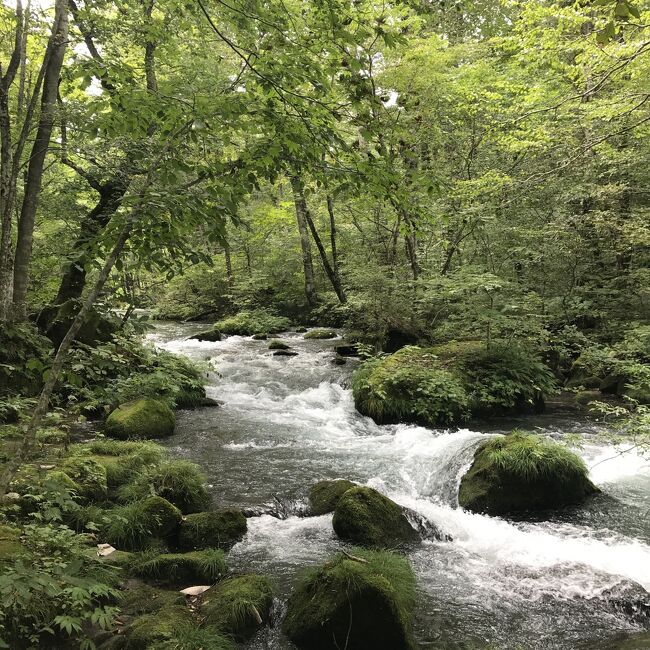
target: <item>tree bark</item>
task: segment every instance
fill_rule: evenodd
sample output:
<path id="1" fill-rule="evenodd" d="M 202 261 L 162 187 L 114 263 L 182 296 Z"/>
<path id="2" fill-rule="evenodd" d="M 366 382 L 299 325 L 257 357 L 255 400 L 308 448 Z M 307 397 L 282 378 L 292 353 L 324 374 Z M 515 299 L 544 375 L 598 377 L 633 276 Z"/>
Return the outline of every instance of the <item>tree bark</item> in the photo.
<path id="1" fill-rule="evenodd" d="M 40 119 L 29 162 L 23 202 L 19 219 L 14 268 L 13 308 L 15 318 L 26 319 L 26 297 L 29 278 L 29 268 L 31 259 L 35 218 L 40 194 L 45 158 L 49 147 L 57 101 L 59 78 L 68 38 L 68 0 L 56 0 L 53 32 L 48 43 L 49 55 L 43 83 Z"/>
<path id="2" fill-rule="evenodd" d="M 314 280 L 314 276 L 311 246 L 307 221 L 307 207 L 302 190 L 302 185 L 297 177 L 291 176 L 291 183 L 300 238 L 304 276 L 305 288 L 305 294 L 309 305 L 314 306 L 317 301 Z"/>

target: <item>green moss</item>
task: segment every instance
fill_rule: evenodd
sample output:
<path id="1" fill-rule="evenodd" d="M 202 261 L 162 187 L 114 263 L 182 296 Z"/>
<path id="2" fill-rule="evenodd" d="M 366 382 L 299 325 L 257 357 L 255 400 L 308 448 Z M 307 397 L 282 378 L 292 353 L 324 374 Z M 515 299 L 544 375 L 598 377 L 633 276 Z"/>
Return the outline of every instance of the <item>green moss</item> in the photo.
<path id="1" fill-rule="evenodd" d="M 128 615 L 135 616 L 144 614 L 157 612 L 161 609 L 185 604 L 185 596 L 176 590 L 172 591 L 165 590 L 147 585 L 141 585 L 134 589 L 123 592 L 119 605 L 122 612 Z"/>
<path id="2" fill-rule="evenodd" d="M 267 578 L 257 575 L 244 575 L 223 580 L 204 594 L 201 612 L 204 617 L 206 625 L 215 627 L 221 632 L 231 636 L 239 641 L 243 641 L 251 637 L 260 626 L 268 623 L 273 601 L 272 590 Z"/>
<path id="3" fill-rule="evenodd" d="M 184 513 L 190 513 L 200 511 L 210 506 L 212 501 L 212 497 L 205 486 L 206 477 L 194 463 L 182 460 L 174 460 L 145 468 L 132 482 L 121 487 L 118 491 L 118 497 L 125 502 L 143 498 L 152 492 L 166 499 L 177 507 Z"/>
<path id="4" fill-rule="evenodd" d="M 316 516 L 328 513 L 333 512 L 342 495 L 348 490 L 357 484 L 347 480 L 327 480 L 321 481 L 312 486 L 309 492 L 310 513 Z"/>
<path id="5" fill-rule="evenodd" d="M 351 554 L 359 560 L 353 560 L 341 554 L 321 568 L 311 572 L 302 580 L 289 600 L 282 631 L 302 650 L 335 650 L 343 647 L 349 650 L 407 650 L 415 647 L 410 633 L 415 597 L 415 579 L 407 559 L 391 553 L 354 550 Z"/>
<path id="6" fill-rule="evenodd" d="M 223 509 L 215 512 L 205 512 L 188 515 L 181 524 L 178 541 L 179 549 L 184 551 L 211 548 L 220 548 L 227 551 L 247 533 L 247 520 L 241 511 L 236 509 Z"/>
<path id="7" fill-rule="evenodd" d="M 164 403 L 154 399 L 144 398 L 121 405 L 110 414 L 106 421 L 105 428 L 107 435 L 120 439 L 137 438 L 159 438 L 172 435 L 175 427 L 175 417 L 173 411 Z"/>
<path id="8" fill-rule="evenodd" d="M 218 329 L 214 328 L 212 329 L 200 332 L 190 337 L 190 339 L 198 340 L 200 341 L 217 342 L 222 340 L 222 334 Z"/>
<path id="9" fill-rule="evenodd" d="M 486 416 L 543 409 L 544 395 L 554 391 L 554 380 L 549 369 L 531 352 L 515 346 L 496 343 L 489 349 L 476 342 L 456 342 L 430 348 L 406 347 L 389 356 L 367 362 L 353 375 L 352 386 L 356 406 L 359 411 L 381 423 L 409 421 L 429 426 L 449 425 L 464 421 L 473 416 Z"/>
<path id="10" fill-rule="evenodd" d="M 174 638 L 161 644 L 156 645 L 156 650 L 235 650 L 235 644 L 228 638 L 220 634 L 216 629 L 205 627 L 198 627 L 194 624 L 183 623 L 174 630 Z"/>
<path id="11" fill-rule="evenodd" d="M 315 339 L 319 340 L 336 338 L 337 334 L 335 331 L 330 329 L 316 328 L 306 332 L 303 337 L 306 339 Z"/>
<path id="12" fill-rule="evenodd" d="M 335 508 L 332 524 L 335 532 L 341 539 L 364 546 L 380 548 L 391 548 L 419 539 L 418 533 L 409 523 L 401 507 L 372 488 L 357 486 L 346 491 L 340 498 Z"/>
<path id="13" fill-rule="evenodd" d="M 131 650 L 151 650 L 159 648 L 168 641 L 175 639 L 176 631 L 187 625 L 196 625 L 188 608 L 180 605 L 166 607 L 155 613 L 143 615 L 134 620 L 128 628 L 126 649 Z"/>
<path id="14" fill-rule="evenodd" d="M 143 578 L 151 579 L 168 584 L 190 585 L 201 584 L 212 584 L 225 574 L 226 568 L 224 551 L 216 549 L 206 549 L 206 550 L 181 553 L 160 554 L 152 557 L 146 556 L 134 562 L 131 568 L 133 574 Z"/>
<path id="15" fill-rule="evenodd" d="M 270 341 L 268 347 L 269 350 L 289 350 L 290 346 L 282 341 L 276 339 Z"/>
<path id="16" fill-rule="evenodd" d="M 131 503 L 125 506 L 114 509 L 106 513 L 109 518 L 108 523 L 102 527 L 102 532 L 106 540 L 118 549 L 127 550 L 143 550 L 149 546 L 157 540 L 167 540 L 175 538 L 179 526 L 183 515 L 176 507 L 160 496 L 151 496 L 143 500 Z"/>
<path id="17" fill-rule="evenodd" d="M 475 511 L 497 515 L 515 511 L 548 509 L 581 502 L 589 495 L 598 490 L 589 480 L 586 466 L 578 456 L 561 445 L 536 436 L 514 430 L 509 436 L 495 437 L 480 445 L 475 454 L 471 469 L 462 477 L 459 493 L 459 503 L 462 507 Z"/>
<path id="18" fill-rule="evenodd" d="M 20 541 L 20 530 L 11 526 L 0 524 L 0 567 L 5 563 L 13 561 L 26 552 Z"/>
<path id="19" fill-rule="evenodd" d="M 289 319 L 277 316 L 265 310 L 254 310 L 252 311 L 243 311 L 233 316 L 221 320 L 215 323 L 215 328 L 226 334 L 250 336 L 257 334 L 276 334 L 287 330 L 290 325 Z"/>
<path id="20" fill-rule="evenodd" d="M 104 466 L 91 457 L 83 457 L 71 456 L 65 460 L 61 467 L 62 471 L 69 476 L 78 487 L 78 492 L 80 496 L 90 500 L 100 500 L 105 498 L 107 494 L 107 472 Z"/>

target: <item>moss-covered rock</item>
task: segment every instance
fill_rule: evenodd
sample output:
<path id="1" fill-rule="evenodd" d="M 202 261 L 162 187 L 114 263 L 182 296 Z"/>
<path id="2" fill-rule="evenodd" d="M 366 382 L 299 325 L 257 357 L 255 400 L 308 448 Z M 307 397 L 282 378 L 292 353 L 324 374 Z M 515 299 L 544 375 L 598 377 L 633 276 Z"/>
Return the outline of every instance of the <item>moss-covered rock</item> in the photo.
<path id="1" fill-rule="evenodd" d="M 160 438 L 172 435 L 175 427 L 175 416 L 172 410 L 163 402 L 148 398 L 143 398 L 122 405 L 115 409 L 107 418 L 105 428 L 106 434 L 112 437 L 121 439 L 136 438 Z"/>
<path id="2" fill-rule="evenodd" d="M 289 350 L 291 346 L 277 339 L 276 339 L 269 341 L 268 349 L 271 350 Z"/>
<path id="3" fill-rule="evenodd" d="M 139 560 L 135 560 L 131 567 L 132 573 L 140 577 L 154 580 L 161 583 L 181 585 L 212 584 L 222 577 L 226 571 L 225 554 L 219 549 L 207 549 L 200 551 L 194 551 L 186 553 L 175 553 L 161 554 L 152 556 L 146 555 Z"/>
<path id="4" fill-rule="evenodd" d="M 338 537 L 346 541 L 363 546 L 378 548 L 393 548 L 406 543 L 418 541 L 419 533 L 412 527 L 400 506 L 375 490 L 368 487 L 356 486 L 347 490 L 339 499 L 334 511 L 332 525 Z"/>
<path id="5" fill-rule="evenodd" d="M 197 512 L 209 507 L 212 503 L 212 498 L 206 487 L 206 478 L 197 465 L 188 461 L 180 460 L 172 460 L 147 467 L 135 478 L 130 482 L 120 487 L 117 492 L 119 499 L 126 502 L 141 499 L 153 492 L 166 499 L 185 513 Z"/>
<path id="6" fill-rule="evenodd" d="M 232 546 L 243 538 L 247 530 L 247 520 L 241 511 L 233 508 L 210 512 L 191 514 L 184 518 L 180 526 L 178 542 L 179 549 L 185 551 L 209 548 L 219 548 L 228 551 Z"/>
<path id="7" fill-rule="evenodd" d="M 288 602 L 287 613 L 283 623 L 283 632 L 302 650 L 337 650 L 343 648 L 350 650 L 409 650 L 414 647 L 411 635 L 412 612 L 415 599 L 415 579 L 407 559 L 391 553 L 353 550 L 354 560 L 341 554 L 323 567 L 307 575 L 298 586 Z"/>
<path id="8" fill-rule="evenodd" d="M 251 311 L 243 311 L 233 316 L 220 320 L 215 324 L 215 328 L 225 334 L 250 336 L 258 334 L 276 334 L 287 330 L 291 324 L 288 318 L 277 316 L 270 312 L 265 310 L 253 310 Z"/>
<path id="9" fill-rule="evenodd" d="M 107 472 L 105 467 L 92 457 L 71 456 L 62 464 L 61 469 L 76 485 L 80 496 L 89 500 L 101 500 L 105 498 L 107 494 Z"/>
<path id="10" fill-rule="evenodd" d="M 222 334 L 218 329 L 214 328 L 212 329 L 200 332 L 190 337 L 192 339 L 202 341 L 214 342 L 218 342 L 222 340 Z"/>
<path id="11" fill-rule="evenodd" d="M 273 599 L 271 586 L 267 578 L 257 575 L 244 575 L 223 580 L 204 594 L 201 612 L 205 619 L 205 625 L 216 627 L 220 632 L 231 636 L 239 641 L 243 641 L 251 637 L 257 629 L 268 622 L 272 606 Z"/>
<path id="12" fill-rule="evenodd" d="M 542 410 L 544 405 L 544 395 L 554 391 L 554 379 L 550 371 L 534 353 L 513 345 L 495 343 L 488 349 L 478 342 L 458 342 L 429 348 L 406 347 L 387 357 L 366 362 L 355 373 L 351 382 L 356 408 L 379 423 L 408 421 L 430 426 L 455 424 L 475 416 L 488 416 Z"/>
<path id="13" fill-rule="evenodd" d="M 348 490 L 356 486 L 356 484 L 347 480 L 341 479 L 339 480 L 326 480 L 318 482 L 310 488 L 309 494 L 310 514 L 317 516 L 333 512 L 342 495 Z"/>
<path id="14" fill-rule="evenodd" d="M 127 640 L 126 649 L 131 650 L 148 650 L 159 649 L 167 642 L 176 638 L 177 631 L 185 625 L 196 624 L 188 608 L 183 605 L 165 607 L 157 612 L 140 616 L 133 621 L 127 631 Z"/>
<path id="15" fill-rule="evenodd" d="M 537 436 L 515 431 L 507 436 L 495 437 L 481 444 L 475 453 L 472 465 L 461 481 L 459 493 L 459 504 L 464 508 L 477 512 L 499 515 L 525 510 L 541 510 L 579 503 L 598 490 L 589 479 L 586 466 L 578 456 L 561 445 Z"/>
<path id="16" fill-rule="evenodd" d="M 182 517 L 182 513 L 175 506 L 160 496 L 151 496 L 141 501 L 137 501 L 121 507 L 115 508 L 105 513 L 109 520 L 106 524 L 102 526 L 101 533 L 107 542 L 119 549 L 136 551 L 146 549 L 158 540 L 175 540 Z"/>
<path id="17" fill-rule="evenodd" d="M 304 338 L 309 339 L 322 340 L 336 338 L 337 334 L 335 330 L 320 328 L 315 328 L 304 333 Z"/>
<path id="18" fill-rule="evenodd" d="M 131 616 L 136 616 L 148 613 L 153 613 L 165 608 L 185 605 L 185 596 L 176 590 L 171 591 L 158 588 L 149 585 L 143 584 L 133 589 L 127 590 L 121 594 L 119 605 L 122 612 Z"/>

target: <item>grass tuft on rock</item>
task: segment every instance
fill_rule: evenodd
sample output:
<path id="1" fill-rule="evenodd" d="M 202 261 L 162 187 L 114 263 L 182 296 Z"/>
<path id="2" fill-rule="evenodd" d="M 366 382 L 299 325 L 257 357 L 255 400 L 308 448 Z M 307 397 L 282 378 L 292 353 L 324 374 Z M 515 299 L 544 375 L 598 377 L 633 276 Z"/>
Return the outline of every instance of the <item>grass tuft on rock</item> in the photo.
<path id="1" fill-rule="evenodd" d="M 335 650 L 342 647 L 351 650 L 393 650 L 397 649 L 408 650 L 414 647 L 411 635 L 412 615 L 415 599 L 415 577 L 407 559 L 394 553 L 352 548 L 348 555 L 338 555 L 322 567 L 308 572 L 297 586 L 288 603 L 287 613 L 283 623 L 283 631 L 302 650 Z"/>
<path id="2" fill-rule="evenodd" d="M 515 511 L 548 509 L 580 502 L 597 490 L 588 477 L 588 471 L 582 459 L 564 446 L 538 436 L 515 430 L 511 434 L 492 438 L 480 446 L 475 453 L 472 465 L 461 481 L 459 493 L 459 503 L 462 507 L 475 511 L 498 515 Z"/>
<path id="3" fill-rule="evenodd" d="M 220 632 L 231 636 L 239 641 L 244 641 L 251 637 L 259 627 L 268 622 L 272 606 L 273 600 L 271 585 L 266 577 L 257 575 L 244 575 L 226 579 L 220 582 L 204 594 L 201 612 L 205 619 L 205 625 L 216 627 Z"/>
<path id="4" fill-rule="evenodd" d="M 226 572 L 225 553 L 218 549 L 207 549 L 200 551 L 194 551 L 186 553 L 172 553 L 152 555 L 146 554 L 141 558 L 134 561 L 130 569 L 134 575 L 166 584 L 184 585 L 201 584 L 212 584 L 221 578 Z"/>
<path id="5" fill-rule="evenodd" d="M 106 421 L 105 430 L 108 436 L 124 440 L 134 438 L 162 438 L 172 435 L 175 427 L 175 415 L 167 404 L 159 400 L 148 398 L 142 398 L 122 405 L 111 412 Z"/>

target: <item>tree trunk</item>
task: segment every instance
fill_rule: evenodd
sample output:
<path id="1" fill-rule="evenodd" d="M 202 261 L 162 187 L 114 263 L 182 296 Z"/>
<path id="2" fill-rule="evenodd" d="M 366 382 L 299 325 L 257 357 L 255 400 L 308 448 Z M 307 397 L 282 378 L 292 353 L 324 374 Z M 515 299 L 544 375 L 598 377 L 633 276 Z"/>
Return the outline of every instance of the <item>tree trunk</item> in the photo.
<path id="1" fill-rule="evenodd" d="M 310 240 L 307 222 L 307 206 L 303 195 L 301 183 L 297 177 L 291 176 L 291 182 L 301 245 L 306 298 L 309 305 L 314 306 L 316 302 L 313 265 Z"/>
<path id="2" fill-rule="evenodd" d="M 48 44 L 49 55 L 43 83 L 40 120 L 29 162 L 22 207 L 19 219 L 14 268 L 13 308 L 15 317 L 22 319 L 26 318 L 26 297 L 29 278 L 29 269 L 31 258 L 35 219 L 41 187 L 45 159 L 49 146 L 56 106 L 60 73 L 68 38 L 68 7 L 67 0 L 56 0 L 54 28 Z"/>
<path id="3" fill-rule="evenodd" d="M 232 288 L 233 282 L 233 275 L 231 255 L 230 245 L 227 241 L 224 245 L 224 249 L 225 265 L 226 269 L 228 286 Z"/>

